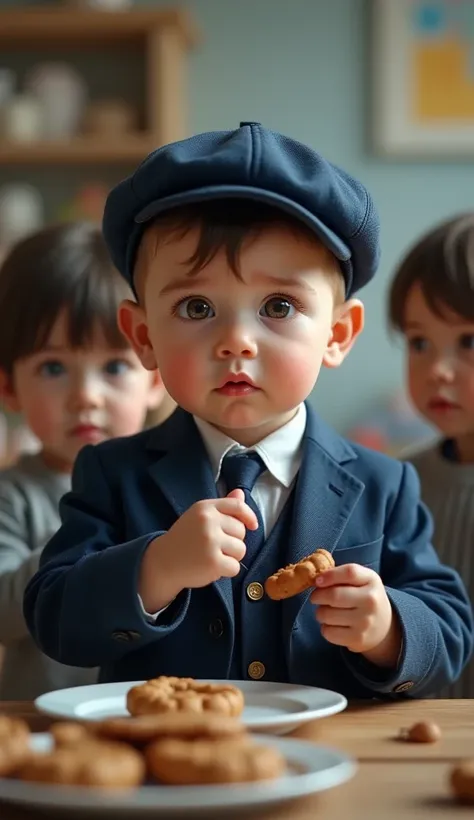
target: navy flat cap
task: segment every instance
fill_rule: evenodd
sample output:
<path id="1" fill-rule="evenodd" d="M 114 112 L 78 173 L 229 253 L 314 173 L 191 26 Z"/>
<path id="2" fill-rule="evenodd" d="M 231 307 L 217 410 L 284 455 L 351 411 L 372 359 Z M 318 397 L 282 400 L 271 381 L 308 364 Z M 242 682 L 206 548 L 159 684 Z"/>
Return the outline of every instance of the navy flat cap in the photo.
<path id="1" fill-rule="evenodd" d="M 133 288 L 134 263 L 138 245 L 147 223 L 155 217 L 177 206 L 223 198 L 246 198 L 270 204 L 295 217 L 311 229 L 340 262 L 348 297 L 363 286 L 375 275 L 379 259 L 379 221 L 371 196 L 361 183 L 305 145 L 253 122 L 242 122 L 237 130 L 204 133 L 159 148 L 150 154 L 132 174 L 113 189 L 107 199 L 103 222 L 103 232 L 113 263 Z"/>

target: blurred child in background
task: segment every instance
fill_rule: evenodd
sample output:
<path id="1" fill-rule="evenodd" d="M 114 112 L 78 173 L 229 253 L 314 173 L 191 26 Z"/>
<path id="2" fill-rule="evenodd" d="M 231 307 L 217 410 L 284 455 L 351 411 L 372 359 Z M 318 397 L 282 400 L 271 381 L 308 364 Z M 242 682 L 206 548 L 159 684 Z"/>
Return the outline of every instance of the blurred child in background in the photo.
<path id="1" fill-rule="evenodd" d="M 96 682 L 97 670 L 64 666 L 41 654 L 29 635 L 23 616 L 22 603 L 25 586 L 37 569 L 42 548 L 60 524 L 58 506 L 62 495 L 70 489 L 70 476 L 76 455 L 86 443 L 97 443 L 113 437 L 131 435 L 141 430 L 150 411 L 164 420 L 174 407 L 157 374 L 146 371 L 117 327 L 116 316 L 119 303 L 131 293 L 112 265 L 99 229 L 85 222 L 50 227 L 26 238 L 11 249 L 0 268 L 0 383 L 2 400 L 7 409 L 20 415 L 39 442 L 39 453 L 21 456 L 16 464 L 0 471 L 0 642 L 6 648 L 0 677 L 0 699 L 32 699 L 49 690 Z"/>
<path id="2" fill-rule="evenodd" d="M 440 434 L 436 441 L 406 455 L 419 473 L 423 499 L 430 509 L 435 523 L 434 543 L 441 561 L 454 566 L 462 577 L 473 602 L 474 595 L 474 214 L 465 214 L 438 225 L 417 241 L 400 263 L 392 283 L 389 298 L 389 316 L 391 325 L 403 335 L 406 341 L 408 390 L 415 408 Z M 474 698 L 474 665 L 472 658 L 461 678 L 441 695 L 445 697 Z"/>

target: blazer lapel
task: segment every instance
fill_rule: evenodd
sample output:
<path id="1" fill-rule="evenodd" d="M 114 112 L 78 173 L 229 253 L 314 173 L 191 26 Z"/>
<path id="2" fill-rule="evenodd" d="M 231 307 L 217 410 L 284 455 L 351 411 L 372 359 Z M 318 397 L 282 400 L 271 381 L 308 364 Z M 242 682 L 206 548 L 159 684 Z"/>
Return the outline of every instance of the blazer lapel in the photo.
<path id="1" fill-rule="evenodd" d="M 288 563 L 295 563 L 320 548 L 333 552 L 364 488 L 363 483 L 346 470 L 339 462 L 352 460 L 356 456 L 350 445 L 319 421 L 311 408 L 307 406 L 308 418 L 305 434 L 303 459 L 296 483 L 291 534 L 291 542 L 288 547 Z M 290 635 L 296 617 L 311 593 L 310 590 L 283 602 L 284 635 Z"/>
<path id="2" fill-rule="evenodd" d="M 203 442 L 192 417 L 179 409 L 168 422 L 152 431 L 157 434 L 151 438 L 150 448 L 160 452 L 159 457 L 152 464 L 149 469 L 150 474 L 164 496 L 179 517 L 196 502 L 208 498 L 217 498 L 217 492 L 208 456 Z"/>
<path id="3" fill-rule="evenodd" d="M 160 457 L 149 467 L 149 473 L 165 498 L 179 517 L 195 503 L 201 500 L 218 497 L 217 491 L 211 466 L 204 443 L 191 415 L 178 409 L 169 420 L 152 432 L 149 443 L 149 448 L 160 452 Z M 232 579 L 222 578 L 214 584 L 225 605 L 231 620 L 233 621 Z"/>

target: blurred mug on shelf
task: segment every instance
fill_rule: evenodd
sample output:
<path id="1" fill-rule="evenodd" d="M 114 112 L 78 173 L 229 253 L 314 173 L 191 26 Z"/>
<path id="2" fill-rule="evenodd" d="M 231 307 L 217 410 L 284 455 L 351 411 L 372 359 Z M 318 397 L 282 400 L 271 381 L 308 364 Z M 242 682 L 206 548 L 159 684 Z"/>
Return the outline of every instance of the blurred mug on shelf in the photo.
<path id="1" fill-rule="evenodd" d="M 52 62 L 38 64 L 30 71 L 25 80 L 25 89 L 39 101 L 44 112 L 43 125 L 43 136 L 48 139 L 65 139 L 75 135 L 78 131 L 87 97 L 87 87 L 81 75 L 71 66 L 66 63 Z"/>
<path id="2" fill-rule="evenodd" d="M 7 140 L 24 143 L 34 142 L 42 138 L 44 129 L 44 112 L 41 103 L 34 95 L 28 94 L 20 94 L 14 96 L 5 103 L 1 108 L 2 132 L 2 136 Z"/>

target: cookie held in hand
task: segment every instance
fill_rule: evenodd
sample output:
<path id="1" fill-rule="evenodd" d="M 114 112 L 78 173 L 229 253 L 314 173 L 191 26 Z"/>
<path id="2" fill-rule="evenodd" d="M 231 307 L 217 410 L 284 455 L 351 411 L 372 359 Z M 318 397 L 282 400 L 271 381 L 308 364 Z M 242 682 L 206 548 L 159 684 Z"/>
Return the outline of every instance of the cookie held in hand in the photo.
<path id="1" fill-rule="evenodd" d="M 292 597 L 314 586 L 315 580 L 318 575 L 334 567 L 335 563 L 331 554 L 323 549 L 319 549 L 296 564 L 291 564 L 279 570 L 267 579 L 264 586 L 266 594 L 273 600 L 280 600 Z"/>

